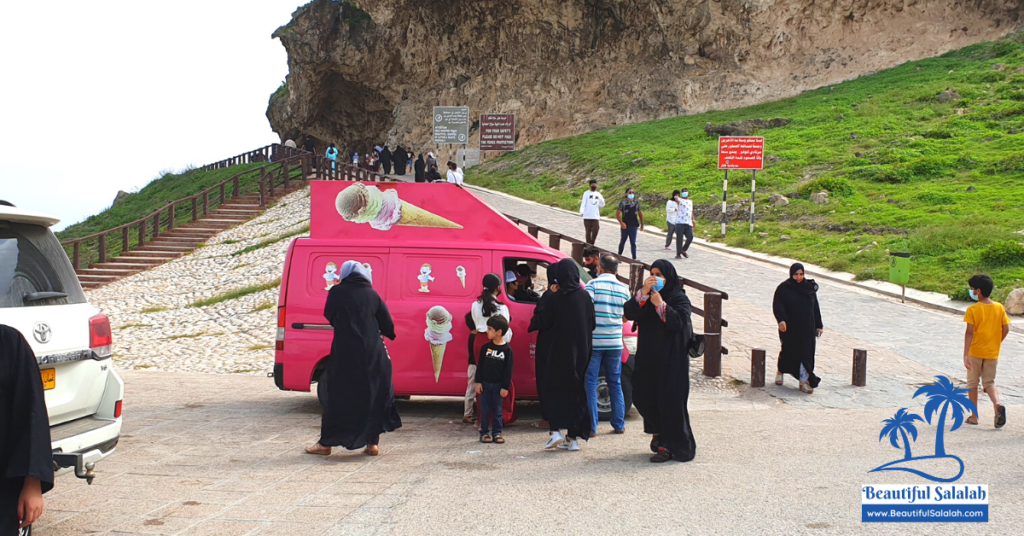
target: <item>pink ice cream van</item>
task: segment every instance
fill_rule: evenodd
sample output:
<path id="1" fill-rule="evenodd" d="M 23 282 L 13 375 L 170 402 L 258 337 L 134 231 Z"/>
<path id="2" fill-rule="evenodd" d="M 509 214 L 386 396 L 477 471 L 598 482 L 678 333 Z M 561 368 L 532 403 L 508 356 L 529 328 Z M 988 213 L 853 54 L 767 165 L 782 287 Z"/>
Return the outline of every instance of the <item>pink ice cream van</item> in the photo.
<path id="1" fill-rule="evenodd" d="M 545 267 L 567 256 L 543 244 L 467 190 L 448 184 L 314 181 L 311 185 L 310 237 L 293 240 L 286 255 L 280 290 L 274 371 L 274 383 L 282 390 L 310 391 L 311 384 L 320 380 L 330 352 L 333 330 L 322 314 L 329 289 L 339 282 L 341 264 L 351 259 L 362 263 L 371 274 L 372 285 L 386 303 L 396 325 L 396 341 L 384 340 L 393 363 L 393 379 L 396 395 L 463 396 L 466 391 L 469 331 L 463 318 L 482 290 L 482 279 L 488 272 L 502 275 L 525 263 L 535 271 L 534 290 L 540 295 L 546 288 Z M 536 303 L 515 301 L 503 292 L 499 299 L 509 307 L 514 356 L 513 391 L 518 399 L 537 399 L 534 364 L 536 333 L 527 333 Z M 624 391 L 632 368 L 630 358 L 623 372 Z M 582 280 L 590 280 L 581 266 Z"/>

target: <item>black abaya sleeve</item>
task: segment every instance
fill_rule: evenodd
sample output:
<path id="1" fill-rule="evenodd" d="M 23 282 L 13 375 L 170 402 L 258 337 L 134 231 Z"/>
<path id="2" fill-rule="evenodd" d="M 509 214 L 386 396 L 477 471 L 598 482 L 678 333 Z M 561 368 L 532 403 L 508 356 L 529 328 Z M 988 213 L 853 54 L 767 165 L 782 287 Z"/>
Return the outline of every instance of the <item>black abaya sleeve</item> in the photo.
<path id="1" fill-rule="evenodd" d="M 554 324 L 552 315 L 545 315 L 545 313 L 550 307 L 550 301 L 554 293 L 550 291 L 546 291 L 541 297 L 536 306 L 527 332 L 536 332 L 553 328 Z"/>
<path id="2" fill-rule="evenodd" d="M 640 319 L 642 308 L 635 298 L 632 298 L 624 304 L 624 316 L 626 320 L 632 321 L 636 321 Z"/>
<path id="3" fill-rule="evenodd" d="M 41 482 L 41 488 L 44 493 L 53 488 L 54 477 L 50 428 L 38 363 L 33 352 L 19 331 L 7 326 L 0 326 L 0 364 L 6 371 L 0 370 L 0 430 L 4 435 L 0 441 L 0 480 L 33 477 Z"/>
<path id="4" fill-rule="evenodd" d="M 378 297 L 379 305 L 375 314 L 376 318 L 381 334 L 391 340 L 395 340 L 396 338 L 394 323 L 385 302 Z"/>
<path id="5" fill-rule="evenodd" d="M 773 312 L 776 319 L 777 323 L 785 322 L 787 319 L 783 297 L 781 295 L 784 291 L 780 285 L 776 290 L 773 299 Z"/>
<path id="6" fill-rule="evenodd" d="M 818 301 L 815 294 L 813 298 L 814 313 L 815 319 L 815 323 L 816 329 L 823 329 L 823 324 L 822 320 Z"/>

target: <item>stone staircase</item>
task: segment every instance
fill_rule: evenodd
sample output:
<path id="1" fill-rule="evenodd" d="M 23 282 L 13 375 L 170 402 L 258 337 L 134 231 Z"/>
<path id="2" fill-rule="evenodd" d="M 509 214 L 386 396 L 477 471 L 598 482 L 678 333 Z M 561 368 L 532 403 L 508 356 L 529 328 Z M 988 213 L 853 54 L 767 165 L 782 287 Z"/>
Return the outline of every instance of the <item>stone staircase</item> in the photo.
<path id="1" fill-rule="evenodd" d="M 107 262 L 94 264 L 87 268 L 75 270 L 84 289 L 94 289 L 142 271 L 158 266 L 195 250 L 197 246 L 220 232 L 244 223 L 261 214 L 270 205 L 259 207 L 259 194 L 253 193 L 228 199 L 208 216 L 161 233 L 158 237 L 146 242 L 145 246 L 114 257 L 108 257 Z M 296 181 L 292 187 L 285 189 L 278 187 L 272 202 L 286 195 L 304 188 L 306 185 Z"/>

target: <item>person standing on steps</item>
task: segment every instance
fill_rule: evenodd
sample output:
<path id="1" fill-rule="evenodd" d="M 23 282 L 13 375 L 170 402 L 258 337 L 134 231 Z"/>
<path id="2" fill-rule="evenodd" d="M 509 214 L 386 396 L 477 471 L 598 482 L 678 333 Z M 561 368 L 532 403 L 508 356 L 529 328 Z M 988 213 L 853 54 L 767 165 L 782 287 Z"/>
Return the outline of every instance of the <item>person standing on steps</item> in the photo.
<path id="1" fill-rule="evenodd" d="M 383 168 L 385 174 L 390 175 L 392 172 L 392 153 L 385 144 L 380 151 L 380 161 Z"/>
<path id="2" fill-rule="evenodd" d="M 679 194 L 677 206 L 677 216 L 675 229 L 677 252 L 675 259 L 688 258 L 687 251 L 693 239 L 694 235 L 693 231 L 695 224 L 693 205 L 692 201 L 688 197 L 688 189 L 683 188 Z"/>
<path id="3" fill-rule="evenodd" d="M 773 311 L 778 324 L 779 335 L 782 346 L 779 356 L 775 381 L 776 385 L 783 385 L 784 373 L 791 375 L 799 379 L 799 389 L 810 395 L 820 382 L 820 378 L 814 375 L 816 340 L 823 332 L 823 325 L 816 293 L 819 287 L 814 280 L 806 278 L 803 265 L 795 262 L 790 269 L 790 278 L 778 286 L 773 299 Z"/>
<path id="4" fill-rule="evenodd" d="M 555 268 L 557 291 L 540 311 L 535 326 L 540 330 L 553 330 L 553 338 L 543 377 L 543 390 L 542 404 L 549 423 L 550 434 L 545 450 L 558 448 L 574 452 L 580 450 L 579 439 L 588 440 L 592 432 L 585 385 L 586 373 L 592 351 L 592 335 L 596 326 L 594 303 L 581 286 L 579 269 L 574 260 L 567 258 L 558 262 Z M 565 437 L 560 433 L 563 429 L 567 431 Z"/>
<path id="5" fill-rule="evenodd" d="M 426 168 L 424 158 L 422 153 L 420 153 L 415 161 L 413 165 L 415 182 L 420 183 L 425 182 Z"/>
<path id="6" fill-rule="evenodd" d="M 632 259 L 637 260 L 636 243 L 638 229 L 643 232 L 644 226 L 644 219 L 641 207 L 639 202 L 636 198 L 635 192 L 633 188 L 628 188 L 626 192 L 626 198 L 619 203 L 616 213 L 616 217 L 620 226 L 620 241 L 617 254 L 622 255 L 627 238 L 630 242 Z"/>
<path id="7" fill-rule="evenodd" d="M 23 335 L 12 327 L 0 324 L 0 535 L 30 534 L 30 526 L 42 515 L 44 507 L 43 494 L 53 489 L 54 479 L 50 427 L 38 361 Z"/>
<path id="8" fill-rule="evenodd" d="M 606 206 L 605 200 L 600 192 L 597 191 L 597 181 L 592 178 L 589 182 L 589 190 L 585 192 L 582 199 L 579 213 L 584 218 L 585 234 L 585 242 L 591 245 L 595 245 L 600 228 L 600 209 Z"/>
<path id="9" fill-rule="evenodd" d="M 615 256 L 606 253 L 600 257 L 598 277 L 588 282 L 585 288 L 594 303 L 596 319 L 596 325 L 592 339 L 592 353 L 586 373 L 586 385 L 591 424 L 591 437 L 595 437 L 598 424 L 598 382 L 601 368 L 604 367 L 604 374 L 611 403 L 612 416 L 610 423 L 615 434 L 624 434 L 624 422 L 625 406 L 621 383 L 621 378 L 623 347 L 623 306 L 629 299 L 629 288 L 617 279 L 619 262 Z"/>
<path id="10" fill-rule="evenodd" d="M 663 463 L 670 460 L 689 461 L 695 457 L 696 446 L 687 409 L 689 389 L 689 345 L 692 337 L 691 304 L 682 287 L 675 268 L 670 261 L 662 259 L 653 263 L 650 275 L 636 294 L 624 307 L 625 318 L 636 322 L 638 327 L 637 348 L 634 371 L 632 376 L 634 404 L 644 421 L 644 432 L 653 436 L 649 447 L 655 454 L 649 459 L 653 463 Z"/>
<path id="11" fill-rule="evenodd" d="M 331 143 L 325 154 L 326 158 L 331 161 L 331 168 L 334 169 L 336 168 L 336 162 L 339 152 L 334 143 Z"/>
<path id="12" fill-rule="evenodd" d="M 667 202 L 666 207 L 667 239 L 666 239 L 665 250 L 669 250 L 675 233 L 675 223 L 677 219 L 678 205 L 680 190 L 673 190 L 671 197 Z"/>
<path id="13" fill-rule="evenodd" d="M 392 363 L 382 338 L 396 339 L 395 327 L 387 306 L 371 285 L 371 277 L 361 263 L 351 260 L 342 265 L 340 283 L 335 284 L 328 293 L 324 314 L 333 329 L 333 339 L 327 368 L 322 374 L 326 382 L 321 381 L 317 388 L 327 388 L 326 404 L 323 410 L 320 440 L 304 449 L 309 454 L 330 455 L 335 445 L 351 450 L 362 448 L 370 456 L 378 456 L 380 434 L 401 428 L 402 424 L 396 407 L 392 379 Z"/>

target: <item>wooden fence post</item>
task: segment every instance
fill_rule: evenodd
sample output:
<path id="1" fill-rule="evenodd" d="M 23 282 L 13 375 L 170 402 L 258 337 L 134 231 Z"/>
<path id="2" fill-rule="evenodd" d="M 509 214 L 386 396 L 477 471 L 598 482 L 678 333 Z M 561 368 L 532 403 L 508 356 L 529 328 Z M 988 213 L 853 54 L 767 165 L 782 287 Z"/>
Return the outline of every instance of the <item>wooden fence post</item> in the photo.
<path id="1" fill-rule="evenodd" d="M 853 354 L 853 364 L 852 383 L 853 385 L 862 387 L 866 386 L 867 356 L 867 350 L 863 349 L 854 349 Z"/>
<path id="2" fill-rule="evenodd" d="M 225 201 L 225 185 L 222 183 L 219 188 L 219 205 L 223 205 Z"/>
<path id="3" fill-rule="evenodd" d="M 167 229 L 169 231 L 174 229 L 175 219 L 175 202 L 171 202 L 169 208 L 169 213 Z"/>
<path id="4" fill-rule="evenodd" d="M 549 234 L 549 247 L 557 250 L 560 249 L 560 235 L 556 234 Z"/>
<path id="5" fill-rule="evenodd" d="M 191 219 L 194 223 L 198 218 L 198 197 L 194 195 L 191 199 Z"/>
<path id="6" fill-rule="evenodd" d="M 286 190 L 290 184 L 290 172 L 289 165 L 285 162 L 282 166 L 283 180 L 283 184 L 282 188 Z"/>
<path id="7" fill-rule="evenodd" d="M 80 242 L 76 241 L 73 245 L 73 251 L 72 260 L 73 268 L 76 272 L 79 268 L 80 262 Z"/>
<path id="8" fill-rule="evenodd" d="M 538 238 L 539 236 L 539 227 L 535 226 L 528 226 L 527 229 L 528 233 L 532 235 L 533 237 Z"/>
<path id="9" fill-rule="evenodd" d="M 126 253 L 130 251 L 130 239 L 129 226 L 125 225 L 122 229 L 122 254 Z"/>
<path id="10" fill-rule="evenodd" d="M 160 221 L 161 213 L 159 210 L 153 218 L 154 223 L 154 227 L 153 231 L 152 238 L 155 239 L 159 236 L 160 232 Z"/>
<path id="11" fill-rule="evenodd" d="M 721 334 L 722 304 L 722 294 L 717 292 L 705 292 L 704 297 L 704 334 L 705 338 L 704 375 L 710 377 L 717 377 L 721 375 L 721 351 L 722 347 Z"/>
<path id="12" fill-rule="evenodd" d="M 581 265 L 583 264 L 583 256 L 584 244 L 579 242 L 572 243 L 572 251 L 571 255 L 574 260 Z"/>
<path id="13" fill-rule="evenodd" d="M 98 263 L 106 263 L 106 233 L 101 233 L 98 238 Z"/>
<path id="14" fill-rule="evenodd" d="M 209 211 L 209 194 L 208 190 L 203 192 L 203 216 L 204 218 L 208 215 Z"/>
<path id="15" fill-rule="evenodd" d="M 639 263 L 630 263 L 629 282 L 630 295 L 633 296 L 643 285 L 644 266 Z"/>
<path id="16" fill-rule="evenodd" d="M 142 248 L 145 244 L 146 238 L 146 229 L 148 220 L 142 219 L 138 224 L 138 248 Z"/>
<path id="17" fill-rule="evenodd" d="M 765 387 L 765 369 L 766 353 L 764 349 L 752 349 L 751 358 L 751 387 Z"/>
<path id="18" fill-rule="evenodd" d="M 237 175 L 233 178 L 233 185 L 232 196 L 233 198 L 239 196 L 239 179 Z"/>

